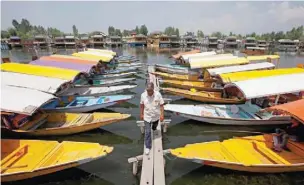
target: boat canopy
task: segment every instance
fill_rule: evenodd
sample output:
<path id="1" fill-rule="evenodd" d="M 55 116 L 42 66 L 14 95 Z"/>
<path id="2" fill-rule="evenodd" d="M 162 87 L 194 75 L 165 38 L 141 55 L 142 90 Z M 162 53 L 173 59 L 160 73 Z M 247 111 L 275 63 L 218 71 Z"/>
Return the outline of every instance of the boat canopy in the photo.
<path id="1" fill-rule="evenodd" d="M 216 52 L 215 51 L 211 51 L 209 52 L 205 52 L 190 54 L 182 55 L 181 58 L 185 61 L 186 61 L 190 58 L 197 58 L 207 56 L 216 55 Z"/>
<path id="2" fill-rule="evenodd" d="M 29 64 L 9 63 L 3 63 L 5 64 L 1 64 L 1 70 L 3 71 L 19 73 L 31 75 L 48 77 L 52 78 L 56 78 L 73 81 L 77 77 L 81 74 L 79 71 L 52 67 L 48 67 L 33 65 Z"/>
<path id="3" fill-rule="evenodd" d="M 280 56 L 278 55 L 262 55 L 260 56 L 247 56 L 246 58 L 250 61 L 257 61 L 270 59 L 272 60 L 276 59 L 280 59 Z"/>
<path id="4" fill-rule="evenodd" d="M 300 121 L 304 124 L 304 99 L 300 99 L 302 100 L 299 100 L 283 104 L 274 106 L 267 108 L 267 110 L 277 110 L 285 112 L 289 114 L 293 117 Z"/>
<path id="5" fill-rule="evenodd" d="M 304 69 L 300 68 L 286 68 L 284 69 L 265 70 L 251 71 L 245 71 L 233 73 L 220 74 L 219 77 L 221 79 L 222 83 L 226 83 L 240 81 L 252 79 L 256 78 L 260 78 L 274 76 L 287 74 L 304 73 Z"/>
<path id="6" fill-rule="evenodd" d="M 80 53 L 74 53 L 71 55 L 75 56 L 85 59 L 99 60 L 97 61 L 102 60 L 104 62 L 109 62 L 113 57 L 112 55 L 110 58 L 110 55 L 104 55 L 106 56 L 100 55 L 95 54 L 97 53 L 82 52 L 78 52 Z"/>
<path id="7" fill-rule="evenodd" d="M 208 73 L 212 76 L 217 76 L 215 75 L 230 73 L 244 71 L 249 71 L 261 69 L 270 69 L 268 68 L 274 69 L 275 67 L 275 65 L 271 63 L 267 62 L 260 62 L 262 63 L 257 63 L 249 64 L 234 66 L 230 66 L 215 68 L 206 69 Z"/>
<path id="8" fill-rule="evenodd" d="M 304 90 L 304 73 L 297 73 L 299 74 L 294 74 L 275 76 L 263 78 L 260 78 L 230 83 L 224 86 L 225 90 L 227 88 L 236 87 L 242 92 L 245 99 L 249 100 L 249 99 L 265 97 L 275 95 L 285 94 L 290 93 L 299 92 Z"/>
<path id="9" fill-rule="evenodd" d="M 54 61 L 44 60 L 33 60 L 35 61 L 30 62 L 30 64 L 35 65 L 41 66 L 56 67 L 65 69 L 69 69 L 78 71 L 82 72 L 89 73 L 94 66 L 97 66 L 94 64 L 83 64 L 79 63 L 63 62 Z"/>
<path id="10" fill-rule="evenodd" d="M 171 56 L 171 57 L 175 59 L 179 59 L 182 55 L 193 54 L 202 52 L 199 50 L 190 50 L 192 51 L 184 52 L 180 52 L 176 54 Z"/>
<path id="11" fill-rule="evenodd" d="M 47 77 L 30 75 L 18 73 L 7 72 L 3 72 L 1 73 L 2 79 L 2 83 L 6 85 L 12 86 L 21 87 L 38 90 L 44 92 L 48 93 L 55 94 L 63 84 L 71 82 L 69 80 L 65 80 L 56 78 L 51 78 Z"/>
<path id="12" fill-rule="evenodd" d="M 40 107 L 56 98 L 54 95 L 31 89 L 19 87 L 9 86 L 2 84 L 1 87 L 2 91 L 1 104 L 1 111 L 18 113 L 20 114 L 31 115 Z"/>
<path id="13" fill-rule="evenodd" d="M 190 67 L 191 69 L 206 68 L 217 67 L 228 66 L 244 64 L 248 64 L 249 62 L 246 58 L 242 58 L 226 59 L 211 58 L 209 59 L 204 59 L 200 61 L 192 62 L 188 62 L 190 63 Z"/>
<path id="14" fill-rule="evenodd" d="M 50 55 L 49 57 L 63 58 L 68 59 L 83 60 L 87 61 L 91 61 L 95 62 L 99 60 L 93 59 L 84 59 L 80 57 L 68 55 Z"/>
<path id="15" fill-rule="evenodd" d="M 117 53 L 111 50 L 106 50 L 98 49 L 88 48 L 87 51 L 91 51 L 103 53 L 107 53 L 112 55 L 113 56 L 117 55 L 115 54 Z"/>
<path id="16" fill-rule="evenodd" d="M 246 47 L 247 50 L 263 50 L 263 51 L 267 49 L 263 47 Z"/>
<path id="17" fill-rule="evenodd" d="M 188 63 L 195 62 L 199 62 L 207 60 L 222 60 L 235 59 L 239 57 L 235 56 L 231 55 L 233 54 L 220 54 L 218 55 L 211 55 L 196 57 L 190 57 L 187 61 Z"/>
<path id="18" fill-rule="evenodd" d="M 75 59 L 73 58 L 56 57 L 52 56 L 42 56 L 44 57 L 40 57 L 39 60 L 51 61 L 62 62 L 78 63 L 83 64 L 94 64 L 96 65 L 100 62 L 96 60 L 92 61 L 94 60 L 84 60 L 81 58 L 75 57 Z"/>

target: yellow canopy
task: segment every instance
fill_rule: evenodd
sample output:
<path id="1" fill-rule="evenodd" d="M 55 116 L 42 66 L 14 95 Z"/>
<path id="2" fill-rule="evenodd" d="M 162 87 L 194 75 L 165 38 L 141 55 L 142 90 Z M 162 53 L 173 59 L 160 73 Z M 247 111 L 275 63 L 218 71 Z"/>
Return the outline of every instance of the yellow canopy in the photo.
<path id="1" fill-rule="evenodd" d="M 256 61 L 263 60 L 272 59 L 270 60 L 276 59 L 280 59 L 280 56 L 278 55 L 264 55 L 260 56 L 247 56 L 246 58 L 250 61 Z"/>
<path id="2" fill-rule="evenodd" d="M 245 58 L 235 58 L 237 59 L 215 60 L 207 60 L 199 61 L 189 62 L 192 69 L 201 68 L 208 68 L 215 67 L 228 66 L 244 64 L 248 64 L 250 62 Z"/>
<path id="3" fill-rule="evenodd" d="M 59 68 L 53 67 L 48 67 L 33 65 L 29 64 L 9 63 L 5 63 L 1 64 L 1 70 L 3 71 L 19 73 L 33 75 L 38 76 L 42 76 L 46 77 L 62 79 L 67 80 L 74 80 L 74 79 L 80 72 L 78 71 L 66 69 Z"/>
<path id="4" fill-rule="evenodd" d="M 220 74 L 219 76 L 223 83 L 235 82 L 240 81 L 258 78 L 268 77 L 273 76 L 290 74 L 303 73 L 304 73 L 304 69 L 302 68 L 285 68 L 287 69 L 283 69 L 265 70 L 251 71 L 247 71 L 232 73 Z"/>
<path id="5" fill-rule="evenodd" d="M 85 59 L 92 60 L 102 60 L 104 62 L 109 62 L 113 57 L 104 56 L 100 55 L 97 55 L 93 53 L 74 53 L 71 55 Z"/>
<path id="6" fill-rule="evenodd" d="M 111 51 L 113 50 L 108 50 L 96 49 L 88 48 L 88 51 L 92 51 L 101 53 L 105 53 L 110 54 L 114 56 L 116 55 L 116 52 Z"/>

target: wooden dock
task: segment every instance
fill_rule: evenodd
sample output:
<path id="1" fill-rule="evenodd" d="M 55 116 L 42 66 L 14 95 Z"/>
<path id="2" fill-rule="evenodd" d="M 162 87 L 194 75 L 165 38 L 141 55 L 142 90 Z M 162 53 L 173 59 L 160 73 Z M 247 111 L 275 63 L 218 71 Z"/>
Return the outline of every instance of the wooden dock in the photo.
<path id="1" fill-rule="evenodd" d="M 165 185 L 165 171 L 164 169 L 165 163 L 163 155 L 169 152 L 169 150 L 163 151 L 162 140 L 162 124 L 163 126 L 163 131 L 166 132 L 168 123 L 172 120 L 165 120 L 159 123 L 155 131 L 151 130 L 152 147 L 149 154 L 147 156 L 145 153 L 142 155 L 130 158 L 128 160 L 129 163 L 133 163 L 133 174 L 135 175 L 137 174 L 138 164 L 139 161 L 142 160 L 142 164 L 141 175 L 140 185 Z M 149 73 L 149 81 L 154 83 L 154 87 L 156 91 L 159 91 L 159 85 L 156 77 Z M 137 121 L 138 126 L 139 126 L 142 133 L 144 133 L 144 121 Z M 156 70 L 153 65 L 148 67 L 148 72 L 152 72 Z M 144 151 L 145 149 L 145 143 L 144 145 Z"/>

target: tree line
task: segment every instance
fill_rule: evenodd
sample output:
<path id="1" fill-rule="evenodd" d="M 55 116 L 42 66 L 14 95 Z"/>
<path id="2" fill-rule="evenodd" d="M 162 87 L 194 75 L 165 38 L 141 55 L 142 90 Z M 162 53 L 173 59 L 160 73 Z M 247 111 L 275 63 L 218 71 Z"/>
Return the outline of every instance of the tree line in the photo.
<path id="1" fill-rule="evenodd" d="M 40 25 L 33 25 L 26 19 L 22 19 L 19 23 L 15 18 L 12 22 L 12 26 L 6 30 L 1 30 L 1 38 L 8 38 L 11 36 L 18 36 L 22 39 L 28 39 L 36 35 L 47 35 L 50 37 L 55 37 L 69 35 L 74 35 L 75 37 L 90 36 L 101 33 L 99 31 L 94 31 L 87 34 L 80 34 L 75 24 L 72 27 L 72 33 L 65 33 L 59 29 L 52 27 L 48 27 L 46 28 Z M 295 39 L 304 40 L 304 28 L 302 24 L 301 26 L 295 27 L 290 30 L 285 32 L 281 31 L 258 34 L 254 32 L 249 34 L 242 35 L 231 32 L 227 35 L 221 32 L 217 31 L 210 34 L 207 36 L 211 36 L 223 39 L 228 36 L 234 36 L 240 39 L 244 39 L 247 37 L 254 37 L 259 40 L 274 41 L 272 40 L 286 39 L 297 40 Z M 125 29 L 121 30 L 111 26 L 108 27 L 108 35 L 113 36 L 130 36 L 132 33 L 141 34 L 148 36 L 149 31 L 146 25 L 140 25 L 142 26 L 137 26 L 133 29 L 129 30 Z M 170 36 L 175 35 L 180 37 L 179 29 L 171 26 L 167 26 L 161 33 Z M 188 31 L 183 35 L 188 36 L 195 36 L 199 38 L 203 38 L 206 36 L 202 30 L 197 30 L 196 34 Z"/>

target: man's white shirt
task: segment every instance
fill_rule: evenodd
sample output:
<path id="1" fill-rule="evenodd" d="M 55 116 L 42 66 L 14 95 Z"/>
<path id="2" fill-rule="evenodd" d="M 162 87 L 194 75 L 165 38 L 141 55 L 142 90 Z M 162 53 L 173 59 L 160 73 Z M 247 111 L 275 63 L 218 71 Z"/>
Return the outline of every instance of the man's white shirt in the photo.
<path id="1" fill-rule="evenodd" d="M 160 106 L 164 104 L 164 103 L 163 99 L 161 95 L 158 91 L 154 91 L 154 93 L 152 96 L 148 96 L 148 94 L 146 90 L 145 92 L 141 94 L 141 99 L 140 104 L 143 104 L 144 106 L 144 120 L 148 122 L 154 122 L 160 119 Z"/>

